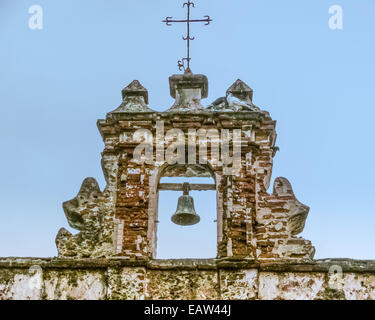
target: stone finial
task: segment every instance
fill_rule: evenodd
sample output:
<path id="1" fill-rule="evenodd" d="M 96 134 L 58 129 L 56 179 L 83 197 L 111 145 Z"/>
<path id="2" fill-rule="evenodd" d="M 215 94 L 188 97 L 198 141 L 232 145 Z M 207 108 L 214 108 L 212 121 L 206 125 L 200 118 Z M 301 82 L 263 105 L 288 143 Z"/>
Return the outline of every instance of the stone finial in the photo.
<path id="1" fill-rule="evenodd" d="M 215 100 L 212 104 L 208 106 L 208 110 L 217 111 L 230 111 L 234 112 L 247 111 L 260 111 L 260 109 L 252 103 L 253 94 L 253 90 L 249 86 L 239 79 L 234 83 L 233 83 L 226 93 L 226 97 L 221 97 Z"/>
<path id="2" fill-rule="evenodd" d="M 129 113 L 148 112 L 152 112 L 152 110 L 148 108 L 148 91 L 142 86 L 138 80 L 134 80 L 126 87 L 122 91 L 122 97 L 123 101 L 119 107 L 109 114 L 118 113 Z"/>
<path id="3" fill-rule="evenodd" d="M 243 101 L 250 103 L 252 103 L 253 97 L 253 89 L 252 89 L 245 83 L 241 80 L 239 79 L 233 83 L 231 87 L 227 90 L 226 95 L 232 94 L 235 97 Z"/>
<path id="4" fill-rule="evenodd" d="M 134 80 L 126 87 L 122 90 L 122 96 L 123 100 L 126 100 L 127 97 L 137 96 L 141 96 L 143 97 L 146 104 L 148 104 L 148 93 L 147 89 L 144 88 L 138 80 Z"/>
<path id="5" fill-rule="evenodd" d="M 187 72 L 183 75 L 174 75 L 169 78 L 170 89 L 170 93 L 172 97 L 176 99 L 175 103 L 168 111 L 192 111 L 203 110 L 203 106 L 201 104 L 201 99 L 208 97 L 208 78 L 204 75 L 197 75 Z"/>

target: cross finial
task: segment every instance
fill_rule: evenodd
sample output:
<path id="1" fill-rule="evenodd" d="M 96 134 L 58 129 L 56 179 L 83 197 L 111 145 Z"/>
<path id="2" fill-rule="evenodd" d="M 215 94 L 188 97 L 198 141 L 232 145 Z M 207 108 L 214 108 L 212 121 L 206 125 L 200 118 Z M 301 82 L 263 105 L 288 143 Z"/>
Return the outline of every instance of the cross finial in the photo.
<path id="1" fill-rule="evenodd" d="M 195 4 L 189 0 L 183 4 L 183 8 L 187 7 L 187 19 L 185 20 L 173 20 L 173 17 L 168 17 L 162 22 L 165 22 L 167 26 L 171 26 L 173 22 L 174 23 L 187 23 L 187 36 L 182 38 L 184 39 L 182 40 L 187 41 L 187 57 L 183 58 L 183 59 L 178 61 L 178 65 L 180 72 L 182 69 L 187 73 L 192 73 L 190 67 L 190 63 L 191 59 L 190 54 L 190 41 L 196 40 L 195 39 L 195 37 L 191 37 L 190 34 L 190 23 L 195 22 L 205 22 L 205 25 L 209 25 L 211 21 L 214 21 L 207 15 L 206 14 L 205 19 L 190 19 L 190 11 L 191 7 L 195 8 Z"/>

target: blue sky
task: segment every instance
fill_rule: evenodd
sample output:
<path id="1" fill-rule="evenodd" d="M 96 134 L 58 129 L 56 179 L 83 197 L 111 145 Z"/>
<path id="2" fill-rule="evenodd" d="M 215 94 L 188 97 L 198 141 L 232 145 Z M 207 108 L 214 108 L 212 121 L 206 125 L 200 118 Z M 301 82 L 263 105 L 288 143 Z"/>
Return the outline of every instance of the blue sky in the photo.
<path id="1" fill-rule="evenodd" d="M 59 227 L 68 227 L 60 203 L 74 197 L 85 177 L 95 177 L 103 189 L 105 185 L 100 165 L 100 154 L 103 144 L 95 122 L 121 103 L 121 89 L 137 78 L 149 91 L 151 108 L 160 111 L 168 109 L 174 101 L 169 95 L 168 76 L 178 72 L 176 64 L 185 54 L 185 45 L 180 37 L 186 32 L 184 26 L 167 27 L 161 22 L 166 16 L 183 17 L 182 1 L 170 0 L 157 1 L 93 0 L 0 0 L 0 105 L 2 118 L 0 128 L 0 256 L 56 256 L 54 239 Z M 375 212 L 373 199 L 375 195 L 374 143 L 375 5 L 374 0 L 319 0 L 238 0 L 229 2 L 221 0 L 196 1 L 192 14 L 197 17 L 209 14 L 214 20 L 210 26 L 192 26 L 192 32 L 197 38 L 192 44 L 192 72 L 206 74 L 209 80 L 209 98 L 202 102 L 208 104 L 225 93 L 226 89 L 239 77 L 254 89 L 254 103 L 271 113 L 277 124 L 279 152 L 275 158 L 273 178 L 284 176 L 289 179 L 299 200 L 311 207 L 303 237 L 311 240 L 317 249 L 316 258 L 333 257 L 349 257 L 363 259 L 375 259 Z M 214 197 L 210 195 L 196 199 L 197 210 L 202 215 L 207 214 L 205 233 L 182 231 L 166 222 L 160 229 L 160 257 L 179 256 L 185 247 L 187 256 L 214 256 L 215 225 L 209 223 Z M 332 30 L 328 27 L 329 7 L 336 4 L 341 5 L 344 11 L 344 30 Z M 42 30 L 32 30 L 28 28 L 29 7 L 35 4 L 41 5 L 44 11 L 44 25 Z M 166 216 L 160 218 L 167 221 L 175 209 L 178 195 L 164 193 L 158 210 Z"/>

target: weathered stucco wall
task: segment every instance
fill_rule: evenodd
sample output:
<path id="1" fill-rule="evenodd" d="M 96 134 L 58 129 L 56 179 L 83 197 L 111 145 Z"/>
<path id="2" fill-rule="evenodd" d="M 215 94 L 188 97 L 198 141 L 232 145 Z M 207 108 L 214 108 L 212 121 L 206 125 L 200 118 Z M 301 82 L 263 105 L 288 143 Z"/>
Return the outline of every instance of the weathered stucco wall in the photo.
<path id="1" fill-rule="evenodd" d="M 345 259 L 319 260 L 311 264 L 301 264 L 279 263 L 261 264 L 250 261 L 210 260 L 173 260 L 131 261 L 115 259 L 97 260 L 75 260 L 18 258 L 0 259 L 0 300 L 38 299 L 84 299 L 99 300 L 110 299 L 225 299 L 368 299 L 375 300 L 375 261 L 358 261 Z"/>

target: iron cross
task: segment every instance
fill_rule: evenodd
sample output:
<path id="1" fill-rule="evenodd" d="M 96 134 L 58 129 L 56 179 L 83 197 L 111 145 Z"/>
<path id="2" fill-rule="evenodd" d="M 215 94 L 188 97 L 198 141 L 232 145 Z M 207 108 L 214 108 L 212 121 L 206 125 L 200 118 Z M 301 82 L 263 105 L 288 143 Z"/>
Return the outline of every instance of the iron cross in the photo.
<path id="1" fill-rule="evenodd" d="M 195 8 L 195 4 L 189 0 L 187 0 L 189 1 L 183 4 L 183 8 L 187 7 L 187 19 L 185 20 L 173 20 L 172 21 L 173 17 L 168 17 L 162 22 L 165 22 L 167 26 L 171 26 L 173 22 L 174 23 L 187 23 L 187 36 L 182 38 L 184 39 L 182 40 L 187 41 L 187 57 L 182 59 L 178 61 L 178 65 L 179 69 L 180 70 L 184 69 L 185 72 L 190 72 L 191 74 L 190 65 L 190 60 L 191 62 L 190 53 L 190 41 L 196 40 L 195 39 L 195 37 L 191 37 L 190 34 L 190 23 L 197 22 L 205 22 L 205 25 L 209 25 L 211 21 L 214 21 L 210 18 L 211 17 L 206 15 L 204 19 L 190 19 L 190 9 L 191 7 Z M 185 62 L 187 62 L 187 67 L 185 67 Z"/>

